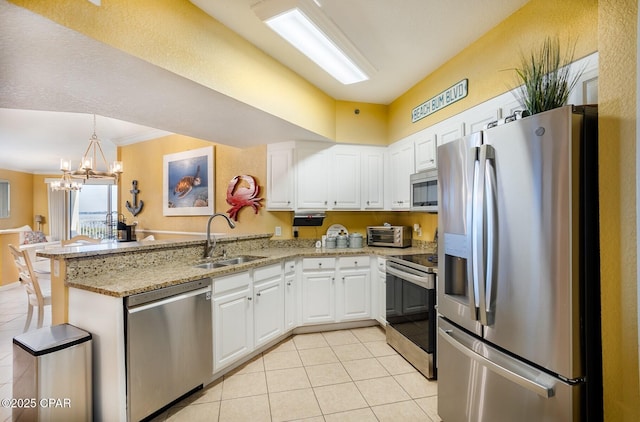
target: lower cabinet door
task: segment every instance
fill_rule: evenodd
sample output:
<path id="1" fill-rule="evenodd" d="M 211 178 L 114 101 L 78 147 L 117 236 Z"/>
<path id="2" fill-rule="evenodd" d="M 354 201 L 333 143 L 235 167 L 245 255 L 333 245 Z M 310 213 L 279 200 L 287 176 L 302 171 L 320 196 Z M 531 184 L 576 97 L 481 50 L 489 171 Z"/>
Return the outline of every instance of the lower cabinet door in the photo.
<path id="1" fill-rule="evenodd" d="M 339 311 L 338 320 L 342 321 L 347 320 L 354 320 L 371 318 L 371 295 L 370 288 L 369 271 L 364 272 L 342 273 L 339 278 L 341 295 L 339 295 Z"/>
<path id="2" fill-rule="evenodd" d="M 214 306 L 213 320 L 214 326 L 214 372 L 233 362 L 237 359 L 253 350 L 252 339 L 253 327 L 252 296 L 248 284 L 245 289 L 215 296 L 213 300 Z"/>
<path id="3" fill-rule="evenodd" d="M 302 288 L 302 296 L 303 324 L 310 324 L 330 322 L 334 322 L 335 318 L 335 305 L 334 301 L 335 295 L 335 275 L 333 271 L 330 272 L 313 272 L 303 273 Z"/>
<path id="4" fill-rule="evenodd" d="M 284 293 L 282 277 L 279 276 L 273 279 L 254 284 L 254 318 L 255 348 L 264 344 L 282 334 L 284 330 Z"/>
<path id="5" fill-rule="evenodd" d="M 286 331 L 294 329 L 297 325 L 297 308 L 296 281 L 295 272 L 290 274 L 285 274 L 285 283 L 284 287 L 285 291 L 285 329 Z"/>

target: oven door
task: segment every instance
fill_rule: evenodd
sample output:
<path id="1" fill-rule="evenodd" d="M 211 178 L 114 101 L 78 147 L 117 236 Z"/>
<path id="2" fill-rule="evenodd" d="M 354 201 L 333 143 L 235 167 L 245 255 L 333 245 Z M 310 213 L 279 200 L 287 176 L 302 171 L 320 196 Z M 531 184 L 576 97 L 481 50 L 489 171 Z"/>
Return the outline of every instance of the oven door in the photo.
<path id="1" fill-rule="evenodd" d="M 393 274 L 387 267 L 386 286 L 386 319 L 388 324 L 413 343 L 428 353 L 434 353 L 436 344 L 435 321 L 435 303 L 436 297 L 434 288 L 429 289 Z M 428 276 L 434 278 L 433 273 Z"/>

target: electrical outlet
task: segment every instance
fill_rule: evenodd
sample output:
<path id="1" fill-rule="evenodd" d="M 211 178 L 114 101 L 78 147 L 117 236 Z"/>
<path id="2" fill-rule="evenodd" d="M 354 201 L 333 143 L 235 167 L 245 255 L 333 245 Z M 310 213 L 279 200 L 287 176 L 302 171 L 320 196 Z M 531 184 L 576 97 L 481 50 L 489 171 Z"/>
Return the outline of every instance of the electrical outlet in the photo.
<path id="1" fill-rule="evenodd" d="M 276 226 L 275 229 L 275 236 L 281 236 L 282 234 L 282 230 L 281 226 Z"/>

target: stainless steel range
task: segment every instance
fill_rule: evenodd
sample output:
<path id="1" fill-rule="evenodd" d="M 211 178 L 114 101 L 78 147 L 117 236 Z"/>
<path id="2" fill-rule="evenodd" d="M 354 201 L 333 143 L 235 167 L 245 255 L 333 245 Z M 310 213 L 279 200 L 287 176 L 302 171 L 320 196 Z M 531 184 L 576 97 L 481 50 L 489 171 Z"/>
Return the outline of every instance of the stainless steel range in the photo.
<path id="1" fill-rule="evenodd" d="M 435 309 L 436 299 L 437 254 L 414 254 L 389 257 L 386 264 L 386 333 L 387 343 L 395 349 L 409 362 L 428 378 L 436 378 L 436 313 Z"/>

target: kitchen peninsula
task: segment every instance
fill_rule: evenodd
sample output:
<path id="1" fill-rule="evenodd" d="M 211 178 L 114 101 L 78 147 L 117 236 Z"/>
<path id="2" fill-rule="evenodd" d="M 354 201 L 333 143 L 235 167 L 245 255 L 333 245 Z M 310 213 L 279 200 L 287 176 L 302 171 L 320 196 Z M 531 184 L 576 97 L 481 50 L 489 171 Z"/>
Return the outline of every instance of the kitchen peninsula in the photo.
<path id="1" fill-rule="evenodd" d="M 429 251 L 419 247 L 405 248 L 315 249 L 312 241 L 273 241 L 270 234 L 235 236 L 219 236 L 213 262 L 221 261 L 223 252 L 229 257 L 252 256 L 253 261 L 210 268 L 200 268 L 195 265 L 203 261 L 206 240 L 167 240 L 121 243 L 116 242 L 39 251 L 38 255 L 52 259 L 52 289 L 57 296 L 54 303 L 55 323 L 68 322 L 92 333 L 94 340 L 94 414 L 95 420 L 127 420 L 127 383 L 126 298 L 136 294 L 211 278 L 211 313 L 213 320 L 213 370 L 203 383 L 209 383 L 290 335 L 293 331 L 300 332 L 320 331 L 328 325 L 347 328 L 377 324 L 384 317 L 383 284 L 378 276 L 378 257 Z M 230 320 L 233 327 L 221 326 L 221 322 Z M 233 308 L 233 319 L 224 314 Z M 264 327 L 264 321 L 273 321 L 272 325 Z"/>

